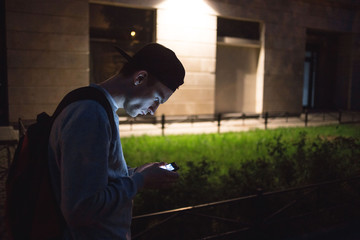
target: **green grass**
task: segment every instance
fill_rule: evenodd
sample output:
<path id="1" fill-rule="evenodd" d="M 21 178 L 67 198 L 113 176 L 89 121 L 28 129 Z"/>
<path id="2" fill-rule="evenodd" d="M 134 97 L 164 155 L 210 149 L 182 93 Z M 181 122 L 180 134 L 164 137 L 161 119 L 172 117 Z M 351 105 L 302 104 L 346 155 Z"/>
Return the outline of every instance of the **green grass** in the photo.
<path id="1" fill-rule="evenodd" d="M 283 142 L 292 143 L 298 140 L 300 133 L 305 133 L 307 141 L 312 141 L 318 138 L 331 140 L 336 137 L 352 137 L 360 140 L 360 126 L 354 125 L 338 125 L 334 126 L 328 126 L 301 128 L 280 128 L 272 130 L 256 130 L 245 132 L 214 134 L 186 135 L 156 136 L 127 137 L 122 139 L 125 158 L 130 166 L 137 166 L 149 162 L 159 161 L 170 162 L 176 162 L 181 166 L 186 168 L 186 162 L 190 161 L 195 163 L 205 160 L 212 164 L 221 166 L 222 173 L 234 165 L 239 164 L 250 159 L 256 159 L 265 157 L 268 154 L 267 149 L 267 145 L 278 137 L 281 136 Z M 292 146 L 288 146 L 288 151 L 293 150 Z"/>
<path id="2" fill-rule="evenodd" d="M 137 166 L 152 161 L 177 162 L 180 167 L 180 178 L 173 188 L 166 190 L 151 190 L 141 191 L 134 200 L 134 216 L 155 212 L 255 194 L 259 188 L 267 192 L 360 175 L 360 125 L 338 125 L 330 126 L 299 128 L 282 128 L 271 130 L 257 130 L 246 132 L 214 134 L 168 136 L 147 136 L 123 138 L 122 142 L 126 160 L 130 166 Z M 184 218 L 175 218 L 159 231 L 155 230 L 150 233 L 168 236 L 178 235 L 178 239 L 196 239 L 200 238 L 192 229 L 209 235 L 229 231 L 227 224 L 222 225 L 215 221 L 210 222 L 203 218 L 183 214 Z M 341 184 L 330 188 L 323 189 L 304 198 L 304 202 L 285 211 L 281 216 L 290 216 L 294 213 L 302 213 L 310 206 L 317 206 L 322 199 L 328 204 L 329 200 L 342 203 L 342 198 L 357 199 L 359 195 L 358 185 Z M 227 205 L 204 209 L 204 214 L 213 214 L 224 218 L 237 219 L 241 222 L 253 224 L 259 210 L 259 206 L 256 201 L 249 200 Z M 278 195 L 273 198 L 264 198 L 260 210 L 266 216 L 275 212 L 283 205 L 298 199 L 298 194 L 292 193 Z M 164 216 L 159 216 L 137 220 L 133 222 L 133 233 L 140 232 L 163 221 Z M 311 226 L 323 227 L 335 217 L 332 210 L 330 214 L 311 218 Z M 278 225 L 278 232 L 284 233 L 283 225 Z M 304 226 L 305 222 L 300 221 L 300 225 Z M 156 239 L 165 239 L 160 237 L 152 237 Z M 338 215 L 343 217 L 343 211 Z"/>
<path id="3" fill-rule="evenodd" d="M 338 125 L 331 126 L 300 128 L 281 128 L 270 130 L 256 130 L 245 132 L 212 134 L 165 136 L 152 136 L 130 137 L 122 139 L 125 158 L 129 166 L 138 166 L 145 163 L 154 161 L 175 162 L 180 166 L 180 180 L 171 191 L 142 191 L 135 200 L 135 213 L 155 211 L 225 199 L 254 193 L 258 187 L 267 191 L 277 190 L 335 179 L 350 177 L 360 173 L 360 125 Z"/>

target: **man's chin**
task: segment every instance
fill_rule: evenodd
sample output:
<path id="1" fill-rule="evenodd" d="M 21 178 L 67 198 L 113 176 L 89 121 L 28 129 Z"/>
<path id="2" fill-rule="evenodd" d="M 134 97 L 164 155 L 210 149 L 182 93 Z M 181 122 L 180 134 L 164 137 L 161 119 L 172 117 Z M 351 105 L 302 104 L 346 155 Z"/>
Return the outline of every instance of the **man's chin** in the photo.
<path id="1" fill-rule="evenodd" d="M 139 114 L 131 112 L 126 111 L 126 112 L 129 116 L 134 118 L 135 117 Z"/>
<path id="2" fill-rule="evenodd" d="M 135 112 L 131 112 L 129 113 L 128 111 L 127 113 L 129 116 L 134 118 L 142 114 Z"/>

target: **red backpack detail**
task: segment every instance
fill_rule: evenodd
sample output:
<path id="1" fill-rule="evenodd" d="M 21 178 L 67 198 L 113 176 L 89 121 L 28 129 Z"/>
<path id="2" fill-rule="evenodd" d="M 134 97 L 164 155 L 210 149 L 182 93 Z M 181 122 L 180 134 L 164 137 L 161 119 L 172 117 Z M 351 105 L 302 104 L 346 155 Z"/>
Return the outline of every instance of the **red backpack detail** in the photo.
<path id="1" fill-rule="evenodd" d="M 25 134 L 20 140 L 15 152 L 14 158 L 9 169 L 9 172 L 6 184 L 5 220 L 7 229 L 11 239 L 18 240 L 50 240 L 61 239 L 66 225 L 65 221 L 52 189 L 49 169 L 48 164 L 48 142 L 52 124 L 54 120 L 66 106 L 76 101 L 83 100 L 94 100 L 101 104 L 105 109 L 108 115 L 111 126 L 115 126 L 112 109 L 110 104 L 101 90 L 93 87 L 84 87 L 75 90 L 66 95 L 60 103 L 52 116 L 42 113 L 38 115 L 36 123 L 30 125 Z"/>

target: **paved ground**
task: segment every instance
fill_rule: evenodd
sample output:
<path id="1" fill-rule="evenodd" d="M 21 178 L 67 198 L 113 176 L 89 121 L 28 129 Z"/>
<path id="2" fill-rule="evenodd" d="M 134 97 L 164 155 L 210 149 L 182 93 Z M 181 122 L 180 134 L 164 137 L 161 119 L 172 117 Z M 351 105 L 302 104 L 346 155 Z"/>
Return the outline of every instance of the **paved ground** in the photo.
<path id="1" fill-rule="evenodd" d="M 154 124 L 120 124 L 119 128 L 121 137 L 145 135 L 164 135 L 187 134 L 215 133 L 220 132 L 231 132 L 246 131 L 254 129 L 265 129 L 265 122 L 264 118 L 248 118 L 250 119 L 222 120 L 219 129 L 217 121 L 199 122 L 181 122 L 164 124 L 166 125 L 163 131 L 160 123 Z M 284 118 L 286 117 L 268 118 L 267 129 L 282 127 L 301 127 L 305 126 L 305 116 L 303 115 L 299 117 L 292 117 Z M 327 113 L 309 114 L 308 119 L 307 126 L 317 126 L 324 125 L 339 124 L 338 113 L 333 112 L 331 113 Z M 360 122 L 360 113 L 352 114 L 343 114 L 342 118 L 342 122 Z"/>

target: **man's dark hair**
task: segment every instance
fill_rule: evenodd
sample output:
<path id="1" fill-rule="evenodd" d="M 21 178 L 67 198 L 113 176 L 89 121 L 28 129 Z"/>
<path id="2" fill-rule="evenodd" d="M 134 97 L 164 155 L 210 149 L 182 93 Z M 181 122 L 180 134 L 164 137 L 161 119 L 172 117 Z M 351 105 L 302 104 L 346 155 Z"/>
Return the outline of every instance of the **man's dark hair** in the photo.
<path id="1" fill-rule="evenodd" d="M 126 62 L 120 71 L 120 74 L 125 77 L 129 77 L 130 76 L 137 71 L 141 70 L 140 67 L 129 62 Z"/>

